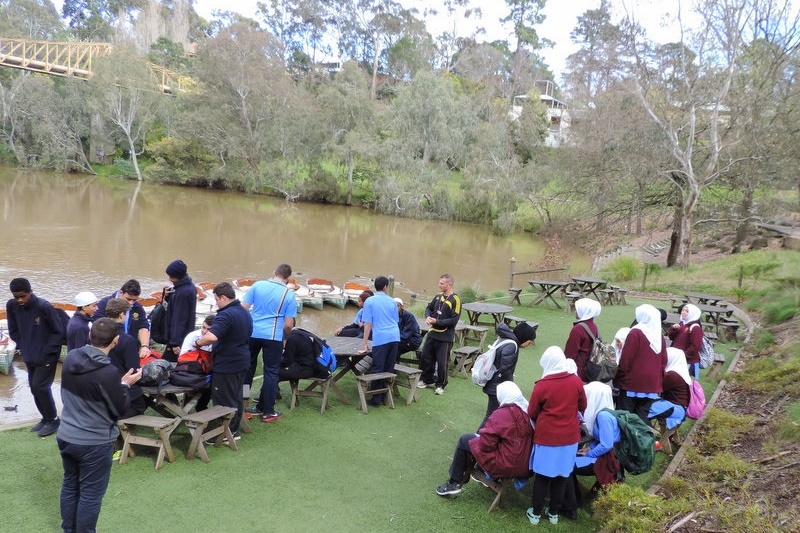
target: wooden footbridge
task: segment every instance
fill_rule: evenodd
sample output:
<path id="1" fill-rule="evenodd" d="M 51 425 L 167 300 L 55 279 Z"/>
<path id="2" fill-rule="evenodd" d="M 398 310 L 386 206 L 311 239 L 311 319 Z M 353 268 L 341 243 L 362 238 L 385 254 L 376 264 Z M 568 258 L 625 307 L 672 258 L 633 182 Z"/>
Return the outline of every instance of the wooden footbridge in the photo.
<path id="1" fill-rule="evenodd" d="M 0 66 L 4 66 L 63 77 L 71 77 L 87 80 L 93 75 L 92 64 L 93 60 L 110 55 L 114 46 L 107 43 L 83 42 L 54 42 L 0 37 Z M 160 91 L 171 94 L 180 91 L 186 91 L 193 83 L 191 78 L 169 70 L 161 66 L 148 62 L 148 67 L 153 74 Z"/>

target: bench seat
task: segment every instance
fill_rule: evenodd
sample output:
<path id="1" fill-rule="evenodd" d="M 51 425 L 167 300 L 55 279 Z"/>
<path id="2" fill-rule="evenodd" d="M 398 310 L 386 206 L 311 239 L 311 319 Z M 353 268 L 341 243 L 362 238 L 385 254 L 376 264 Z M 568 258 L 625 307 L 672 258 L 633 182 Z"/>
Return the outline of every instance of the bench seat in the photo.
<path id="1" fill-rule="evenodd" d="M 181 418 L 169 418 L 159 416 L 139 415 L 117 421 L 123 436 L 123 447 L 119 462 L 123 466 L 129 457 L 136 457 L 131 447 L 133 444 L 156 448 L 158 451 L 155 466 L 156 471 L 162 467 L 165 456 L 170 463 L 175 461 L 175 456 L 169 440 L 172 433 L 181 422 Z M 137 435 L 135 433 L 137 427 L 145 427 L 150 428 L 155 431 L 156 438 Z"/>
<path id="2" fill-rule="evenodd" d="M 314 377 L 308 378 L 303 378 L 313 382 L 307 388 L 301 389 L 299 385 L 299 380 L 290 380 L 291 397 L 289 406 L 290 410 L 294 410 L 298 403 L 300 397 L 308 397 L 321 398 L 321 404 L 320 413 L 324 414 L 326 409 L 329 407 L 328 396 L 332 380 L 332 375 L 325 378 Z M 315 390 L 318 386 L 321 390 Z"/>
<path id="3" fill-rule="evenodd" d="M 417 386 L 420 380 L 422 374 L 422 370 L 399 364 L 395 364 L 394 371 L 397 375 L 393 385 L 393 391 L 395 395 L 399 397 L 399 392 L 398 387 L 409 388 L 409 394 L 406 401 L 407 406 L 411 404 L 415 401 L 417 401 Z"/>
<path id="4" fill-rule="evenodd" d="M 238 447 L 229 426 L 237 410 L 236 408 L 217 405 L 208 409 L 194 413 L 184 417 L 183 421 L 193 437 L 187 455 L 187 460 L 192 460 L 197 453 L 203 462 L 208 463 L 209 459 L 205 446 L 206 441 L 215 438 L 214 446 L 217 447 L 221 444 L 225 444 L 235 451 Z M 215 421 L 219 421 L 221 425 L 207 431 L 209 424 Z"/>
<path id="5" fill-rule="evenodd" d="M 377 394 L 385 394 L 384 404 L 388 403 L 389 407 L 394 409 L 394 402 L 392 392 L 397 374 L 388 372 L 364 374 L 356 376 L 356 381 L 358 389 L 360 401 L 360 408 L 364 414 L 368 414 L 367 397 Z M 370 390 L 369 388 L 372 382 L 385 380 L 384 387 Z"/>

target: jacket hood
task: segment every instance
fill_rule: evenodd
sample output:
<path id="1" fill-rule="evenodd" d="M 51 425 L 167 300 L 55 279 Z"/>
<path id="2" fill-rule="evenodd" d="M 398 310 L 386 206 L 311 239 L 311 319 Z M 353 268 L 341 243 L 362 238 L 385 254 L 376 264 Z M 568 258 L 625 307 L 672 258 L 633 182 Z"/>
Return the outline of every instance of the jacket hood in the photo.
<path id="1" fill-rule="evenodd" d="M 64 370 L 74 374 L 84 374 L 98 369 L 111 363 L 107 355 L 97 348 L 91 345 L 87 345 L 80 348 L 77 348 L 69 352 L 64 362 Z"/>
<path id="2" fill-rule="evenodd" d="M 496 328 L 496 332 L 498 337 L 502 339 L 509 339 L 514 341 L 519 344 L 518 340 L 509 326 L 505 324 L 499 324 Z"/>

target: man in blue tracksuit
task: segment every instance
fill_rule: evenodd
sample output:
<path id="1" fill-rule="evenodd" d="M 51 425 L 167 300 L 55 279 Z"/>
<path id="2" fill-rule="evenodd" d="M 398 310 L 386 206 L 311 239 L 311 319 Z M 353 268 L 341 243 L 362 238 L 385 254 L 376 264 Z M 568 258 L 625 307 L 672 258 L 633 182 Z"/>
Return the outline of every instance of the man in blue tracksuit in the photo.
<path id="1" fill-rule="evenodd" d="M 117 422 L 129 406 L 129 387 L 141 378 L 141 369 L 131 369 L 121 377 L 109 359 L 108 353 L 118 342 L 119 325 L 111 318 L 100 318 L 92 327 L 89 344 L 69 352 L 62 367 L 61 391 L 63 404 L 62 421 L 57 433 L 57 443 L 61 455 L 64 474 L 60 498 L 62 528 L 65 533 L 94 533 L 104 495 L 109 482 L 115 441 L 119 434 Z"/>
<path id="2" fill-rule="evenodd" d="M 10 291 L 13 297 L 6 304 L 7 318 L 9 335 L 16 344 L 21 353 L 28 372 L 28 383 L 36 406 L 42 417 L 38 423 L 31 427 L 31 431 L 42 437 L 55 433 L 60 425 L 51 389 L 55 376 L 57 363 L 61 350 L 62 339 L 65 333 L 63 325 L 55 309 L 49 302 L 33 294 L 30 282 L 24 278 L 15 278 L 10 283 Z"/>
<path id="3" fill-rule="evenodd" d="M 376 291 L 375 295 L 364 302 L 362 319 L 364 323 L 364 350 L 368 350 L 367 341 L 372 334 L 372 366 L 369 373 L 394 372 L 400 339 L 399 320 L 397 305 L 394 299 L 387 294 L 389 280 L 384 276 L 378 276 L 374 282 Z M 383 394 L 375 394 L 370 400 L 370 404 L 374 406 L 383 405 Z M 383 388 L 385 383 L 381 382 L 373 382 L 372 388 Z"/>

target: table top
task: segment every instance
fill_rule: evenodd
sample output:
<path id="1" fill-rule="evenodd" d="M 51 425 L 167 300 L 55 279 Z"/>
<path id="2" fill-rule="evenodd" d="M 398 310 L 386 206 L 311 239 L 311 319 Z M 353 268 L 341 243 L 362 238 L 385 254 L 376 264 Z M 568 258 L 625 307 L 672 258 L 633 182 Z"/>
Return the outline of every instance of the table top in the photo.
<path id="1" fill-rule="evenodd" d="M 462 308 L 470 312 L 493 314 L 498 313 L 508 313 L 513 311 L 513 307 L 508 305 L 503 304 L 479 302 L 472 302 L 468 303 L 462 304 Z"/>
<path id="2" fill-rule="evenodd" d="M 701 312 L 706 313 L 727 313 L 729 310 L 726 305 L 715 305 L 695 304 Z"/>
<path id="3" fill-rule="evenodd" d="M 684 296 L 691 300 L 698 300 L 718 302 L 724 300 L 724 297 L 703 293 L 685 293 Z"/>
<path id="4" fill-rule="evenodd" d="M 160 387 L 150 386 L 140 386 L 140 388 L 145 394 L 152 395 L 161 394 L 159 395 L 172 394 L 178 394 L 194 392 L 206 388 L 206 386 L 198 388 L 195 388 L 168 384 Z"/>
<path id="5" fill-rule="evenodd" d="M 601 284 L 605 284 L 608 282 L 605 280 L 595 278 L 581 277 L 573 276 L 571 279 L 576 282 L 581 283 Z"/>
<path id="6" fill-rule="evenodd" d="M 338 357 L 348 357 L 359 354 L 363 349 L 364 340 L 360 338 L 350 337 L 342 337 L 332 336 L 325 339 L 328 345 Z M 367 346 L 371 348 L 371 342 L 367 340 Z"/>
<path id="7" fill-rule="evenodd" d="M 569 282 L 562 281 L 540 280 L 532 279 L 527 282 L 532 285 L 549 286 L 556 286 L 563 287 L 569 285 Z"/>

